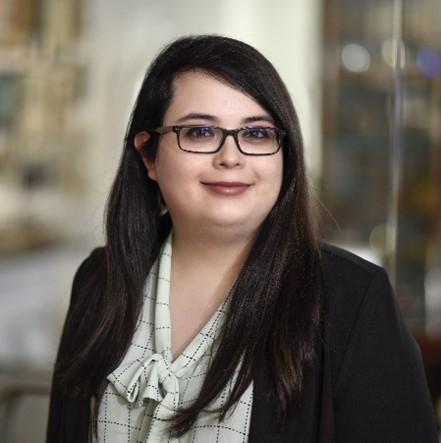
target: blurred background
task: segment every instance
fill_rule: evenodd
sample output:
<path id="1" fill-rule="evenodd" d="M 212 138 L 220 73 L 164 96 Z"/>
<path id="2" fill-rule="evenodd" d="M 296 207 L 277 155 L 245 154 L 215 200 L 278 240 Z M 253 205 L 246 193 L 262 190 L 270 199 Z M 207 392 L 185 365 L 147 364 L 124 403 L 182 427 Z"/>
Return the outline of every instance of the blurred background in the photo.
<path id="1" fill-rule="evenodd" d="M 94 245 L 103 244 L 102 215 L 111 181 L 116 169 L 131 108 L 146 67 L 162 46 L 179 36 L 196 33 L 218 33 L 244 40 L 263 52 L 277 68 L 288 87 L 298 111 L 305 140 L 307 164 L 321 231 L 326 239 L 387 267 L 406 321 L 421 346 L 431 394 L 441 424 L 441 2 L 437 0 L 281 0 L 268 1 L 136 0 L 0 0 L 0 303 L 0 442 L 32 443 L 44 440 L 50 377 L 75 270 Z"/>

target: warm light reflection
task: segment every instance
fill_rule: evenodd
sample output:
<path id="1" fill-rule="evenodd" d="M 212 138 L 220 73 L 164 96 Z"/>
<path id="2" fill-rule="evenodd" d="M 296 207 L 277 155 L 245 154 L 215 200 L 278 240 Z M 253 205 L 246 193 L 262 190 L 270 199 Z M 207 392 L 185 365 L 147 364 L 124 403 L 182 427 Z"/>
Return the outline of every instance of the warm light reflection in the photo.
<path id="1" fill-rule="evenodd" d="M 397 47 L 398 43 L 397 39 L 391 38 L 393 39 L 388 39 L 383 42 L 381 46 L 381 54 L 384 61 L 390 66 L 394 68 L 398 67 L 397 62 L 397 52 L 398 54 Z M 406 62 L 406 51 L 404 43 L 401 40 L 400 45 L 400 67 L 403 68 Z"/>

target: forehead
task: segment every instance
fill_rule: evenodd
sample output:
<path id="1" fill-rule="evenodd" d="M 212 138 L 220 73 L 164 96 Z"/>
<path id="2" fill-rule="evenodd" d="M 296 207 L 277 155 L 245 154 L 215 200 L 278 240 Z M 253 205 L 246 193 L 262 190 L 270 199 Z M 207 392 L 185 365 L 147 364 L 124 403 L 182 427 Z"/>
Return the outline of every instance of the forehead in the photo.
<path id="1" fill-rule="evenodd" d="M 218 120 L 226 122 L 230 120 L 242 120 L 248 117 L 255 116 L 265 116 L 270 117 L 270 115 L 254 98 L 224 81 L 206 73 L 199 71 L 190 71 L 178 75 L 173 82 L 173 97 L 167 110 L 164 117 L 164 123 L 168 124 L 172 123 L 186 115 L 193 114 L 205 114 L 215 116 Z"/>

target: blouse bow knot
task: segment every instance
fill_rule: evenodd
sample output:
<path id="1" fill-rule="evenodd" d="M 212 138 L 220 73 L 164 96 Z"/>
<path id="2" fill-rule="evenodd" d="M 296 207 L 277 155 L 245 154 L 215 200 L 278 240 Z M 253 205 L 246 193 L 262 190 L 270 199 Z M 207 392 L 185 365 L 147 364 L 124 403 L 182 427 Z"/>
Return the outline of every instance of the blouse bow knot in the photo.
<path id="1" fill-rule="evenodd" d="M 141 360 L 137 359 L 121 366 L 111 373 L 107 378 L 113 385 L 118 393 L 130 403 L 134 403 L 141 406 L 145 400 L 150 399 L 162 403 L 165 399 L 168 407 L 175 410 L 178 406 L 179 392 L 179 386 L 178 381 L 171 369 L 168 363 L 161 354 L 154 354 L 145 360 Z"/>

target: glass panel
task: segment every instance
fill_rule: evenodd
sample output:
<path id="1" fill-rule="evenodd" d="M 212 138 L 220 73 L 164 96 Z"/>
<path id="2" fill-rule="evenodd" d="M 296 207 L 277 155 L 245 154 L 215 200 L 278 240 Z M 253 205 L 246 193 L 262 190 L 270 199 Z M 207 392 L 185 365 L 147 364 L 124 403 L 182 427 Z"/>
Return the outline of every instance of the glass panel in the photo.
<path id="1" fill-rule="evenodd" d="M 324 96 L 323 172 L 321 180 L 322 199 L 337 222 L 331 230 L 329 220 L 324 220 L 326 237 L 387 266 L 396 289 L 397 296 L 408 323 L 416 330 L 441 331 L 440 265 L 441 261 L 440 229 L 441 185 L 440 123 L 441 109 L 441 5 L 436 0 L 412 1 L 356 1 L 334 0 L 326 3 L 325 24 L 325 44 L 326 64 Z"/>
<path id="2" fill-rule="evenodd" d="M 321 179 L 321 194 L 331 216 L 323 220 L 323 230 L 326 237 L 386 266 L 389 272 L 401 309 L 421 348 L 430 392 L 439 417 L 441 409 L 440 373 L 441 369 L 441 94 L 441 3 L 437 0 L 406 0 L 372 1 L 333 0 L 325 3 L 325 67 L 323 121 L 323 173 Z"/>
<path id="3" fill-rule="evenodd" d="M 436 0 L 422 0 L 417 2 L 405 0 L 403 4 L 403 39 L 405 50 L 405 62 L 403 72 L 402 166 L 397 243 L 397 290 L 409 322 L 416 328 L 420 329 L 424 327 L 430 332 L 441 332 L 441 149 L 441 19 L 441 3 Z"/>
<path id="4" fill-rule="evenodd" d="M 389 200 L 391 128 L 389 122 L 393 115 L 394 77 L 392 24 L 393 20 L 393 1 L 364 1 L 334 0 L 325 3 L 325 62 L 323 132 L 323 173 L 321 179 L 322 197 L 336 223 L 332 223 L 326 218 L 323 223 L 325 236 L 334 242 L 341 244 L 374 261 L 384 263 L 388 255 L 394 252 L 386 249 L 386 237 L 389 208 Z"/>

